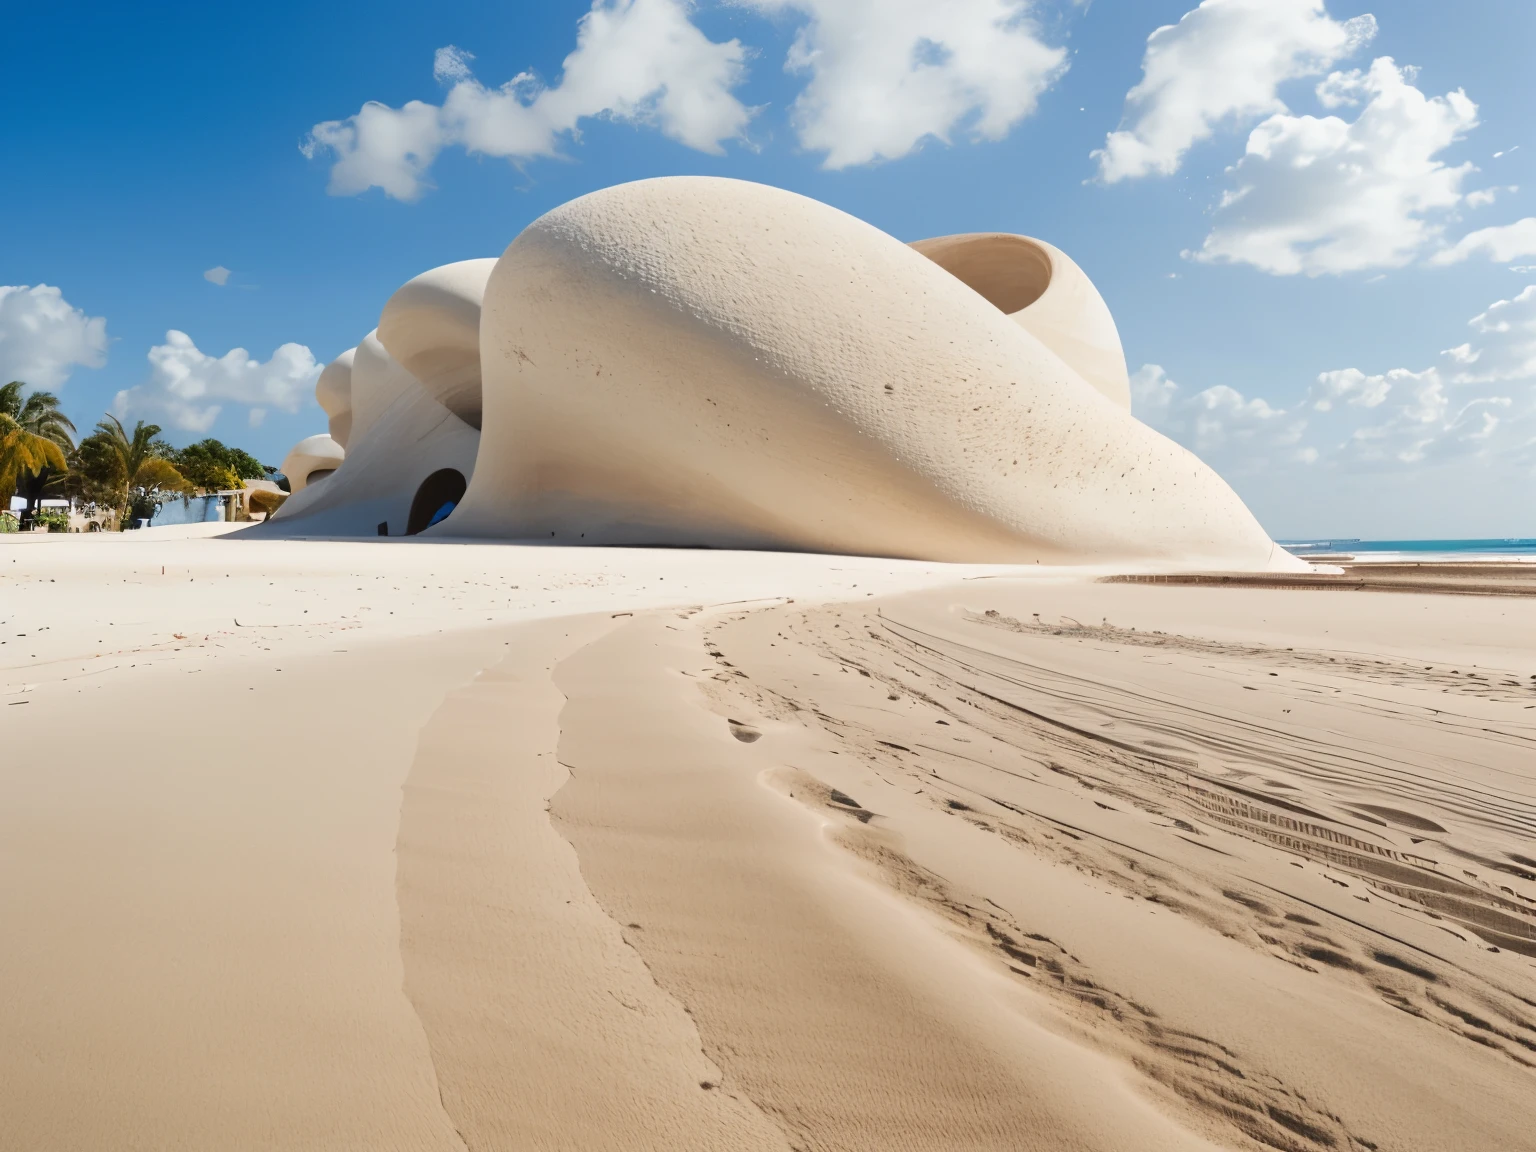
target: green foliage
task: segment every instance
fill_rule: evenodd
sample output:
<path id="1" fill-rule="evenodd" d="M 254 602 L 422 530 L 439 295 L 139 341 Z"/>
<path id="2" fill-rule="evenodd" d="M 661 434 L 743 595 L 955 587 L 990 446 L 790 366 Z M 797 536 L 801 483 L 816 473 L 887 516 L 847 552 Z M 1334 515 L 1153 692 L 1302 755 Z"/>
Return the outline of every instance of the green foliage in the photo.
<path id="1" fill-rule="evenodd" d="M 231 469 L 208 456 L 191 453 L 186 449 L 172 458 L 177 467 L 194 487 L 208 491 L 224 491 L 242 488 L 242 479 Z"/>
<path id="2" fill-rule="evenodd" d="M 0 414 L 7 416 L 31 433 L 51 441 L 66 453 L 74 447 L 73 435 L 76 426 L 60 411 L 58 398 L 52 393 L 42 390 L 36 390 L 25 396 L 21 395 L 25 385 L 19 381 L 12 381 L 0 387 Z"/>
<path id="3" fill-rule="evenodd" d="M 112 452 L 118 456 L 123 474 L 131 486 L 140 467 L 148 460 L 157 456 L 155 441 L 161 431 L 160 426 L 138 421 L 131 435 L 117 417 L 109 414 L 96 425 L 96 435 L 102 436 Z"/>
<path id="4" fill-rule="evenodd" d="M 128 506 L 124 526 L 128 528 L 138 528 L 140 519 L 152 519 L 159 511 L 166 497 L 189 495 L 192 487 L 170 461 L 157 457 L 150 457 L 141 463 L 135 473 L 127 495 Z"/>
<path id="5" fill-rule="evenodd" d="M 80 502 L 106 507 L 120 507 L 127 485 L 121 459 L 106 436 L 98 432 L 83 438 L 68 459 L 69 471 L 62 483 L 63 494 Z"/>
<path id="6" fill-rule="evenodd" d="M 19 486 L 28 500 L 28 512 L 34 511 L 50 480 L 56 481 L 65 469 L 65 455 L 73 449 L 74 424 L 60 411 L 57 396 L 44 390 L 36 390 L 24 395 L 25 385 L 19 380 L 0 385 L 0 507 L 7 507 Z"/>
<path id="7" fill-rule="evenodd" d="M 19 523 L 37 521 L 35 512 L 44 497 L 63 496 L 85 505 L 115 509 L 126 525 L 153 515 L 165 495 L 241 489 L 244 481 L 278 475 L 247 452 L 210 437 L 179 450 L 162 438 L 160 426 L 140 420 L 131 431 L 117 417 L 107 414 L 90 434 L 74 442 L 75 425 L 60 411 L 57 397 L 46 391 L 27 392 L 24 383 L 13 381 L 0 387 L 0 509 L 18 492 L 27 498 L 28 510 Z"/>
<path id="8" fill-rule="evenodd" d="M 82 440 L 72 458 L 74 471 L 64 486 L 67 493 L 118 510 L 124 527 L 134 527 L 138 519 L 152 517 L 159 507 L 161 494 L 187 492 L 191 489 L 184 476 L 160 452 L 176 452 L 159 440 L 160 426 L 139 421 L 130 433 L 116 417 L 109 414 L 98 423 L 94 432 Z"/>
<path id="9" fill-rule="evenodd" d="M 208 438 L 166 455 L 195 486 L 208 490 L 240 489 L 244 479 L 263 479 L 272 471 L 250 454 L 241 449 L 225 445 L 217 439 Z"/>
<path id="10" fill-rule="evenodd" d="M 68 532 L 69 515 L 66 510 L 58 508 L 40 508 L 32 515 L 32 523 L 36 526 L 45 526 L 49 532 Z"/>
<path id="11" fill-rule="evenodd" d="M 16 533 L 19 528 L 18 520 L 16 516 L 8 510 L 0 511 L 0 534 L 5 534 Z"/>
<path id="12" fill-rule="evenodd" d="M 187 493 L 191 491 L 191 486 L 179 470 L 167 460 L 156 457 L 151 457 L 143 462 L 134 474 L 132 486 L 149 492 L 172 493 Z"/>
<path id="13" fill-rule="evenodd" d="M 141 489 L 134 489 L 128 494 L 126 510 L 123 515 L 121 525 L 124 530 L 138 529 L 141 520 L 152 520 L 163 504 L 154 493 Z"/>
<path id="14" fill-rule="evenodd" d="M 0 498 L 7 509 L 18 484 L 31 475 L 41 473 L 50 468 L 62 473 L 66 466 L 64 454 L 59 445 L 51 439 L 33 432 L 7 413 L 0 412 Z"/>

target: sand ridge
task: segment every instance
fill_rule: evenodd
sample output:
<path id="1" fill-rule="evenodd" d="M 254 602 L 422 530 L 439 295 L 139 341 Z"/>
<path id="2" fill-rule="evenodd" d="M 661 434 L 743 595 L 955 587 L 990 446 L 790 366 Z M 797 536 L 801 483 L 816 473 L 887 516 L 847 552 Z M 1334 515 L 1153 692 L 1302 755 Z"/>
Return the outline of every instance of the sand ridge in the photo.
<path id="1" fill-rule="evenodd" d="M 951 576 L 943 567 L 829 558 L 357 542 L 257 541 L 225 524 L 97 537 L 6 537 L 0 547 L 0 838 L 0 968 L 11 991 L 0 1002 L 0 1148 L 460 1148 L 434 1061 L 433 1014 L 407 996 L 396 861 L 404 786 L 439 707 L 507 657 L 512 631 L 547 617 L 644 610 L 699 597 L 741 602 L 768 594 L 860 596 Z M 519 740 L 519 729 L 496 727 L 488 749 Z M 526 1102 L 503 1084 L 498 1106 L 515 1112 Z"/>
<path id="2" fill-rule="evenodd" d="M 949 1148 L 1516 1149 L 1536 1147 L 1536 915 L 1536 706 L 1529 598 L 1427 595 L 1304 596 L 1286 589 L 1093 583 L 1095 576 L 812 556 L 464 545 L 177 538 L 152 531 L 109 541 L 35 539 L 0 548 L 0 716 L 8 755 L 0 759 L 0 968 L 15 993 L 0 1000 L 0 1148 Z"/>
<path id="3" fill-rule="evenodd" d="M 1528 1098 L 1536 1051 L 1536 874 L 1526 861 L 1532 826 L 1532 692 L 1449 701 L 1437 682 L 1393 686 L 1381 679 L 1293 670 L 1196 645 L 1188 656 L 1161 644 L 1143 651 L 1051 618 L 1050 606 L 1142 617 L 1167 590 L 1103 591 L 979 587 L 914 595 L 882 605 L 759 614 L 710 630 L 717 710 L 762 734 L 754 749 L 788 740 L 793 765 L 778 784 L 840 820 L 836 840 L 894 889 L 933 910 L 1018 979 L 1063 1006 L 1069 1033 L 1121 1055 L 1167 1092 L 1166 1104 L 1215 1139 L 1271 1147 L 1532 1147 Z M 1355 644 L 1372 637 L 1330 598 L 1308 604 Z"/>
<path id="4" fill-rule="evenodd" d="M 1204 1142 L 1161 1116 L 1124 1083 L 1117 1065 L 1044 1029 L 1011 1004 L 1012 990 L 899 901 L 891 901 L 839 863 L 822 838 L 821 823 L 761 784 L 764 759 L 705 706 L 697 690 L 701 636 L 692 612 L 642 618 L 565 660 L 555 676 L 568 701 L 561 714 L 560 756 L 572 777 L 554 798 L 555 825 L 574 846 L 591 889 L 665 990 L 684 1004 L 725 1077 L 717 1088 L 742 1093 L 782 1126 L 794 1147 L 919 1149 L 947 1146 L 983 1148 L 1194 1148 Z"/>
<path id="5" fill-rule="evenodd" d="M 468 1148 L 609 1148 L 786 1149 L 781 1132 L 742 1097 L 720 1087 L 720 1070 L 702 1051 L 697 1031 L 682 1005 L 661 991 L 617 924 L 591 897 L 575 854 L 550 824 L 547 804 L 569 775 L 555 756 L 563 697 L 550 679 L 556 664 L 601 639 L 628 618 L 604 614 L 539 622 L 517 629 L 506 658 L 448 696 L 422 733 L 402 801 L 397 879 L 405 992 L 423 1021 L 446 1110 Z"/>
<path id="6" fill-rule="evenodd" d="M 684 1014 L 691 1027 L 677 1054 L 648 1040 L 647 1069 L 706 1061 L 696 1091 L 751 1116 L 766 1147 L 1016 1147 L 1530 1148 L 1527 1095 L 1536 1052 L 1535 876 L 1518 859 L 1534 815 L 1522 755 L 1536 728 L 1523 716 L 1532 691 L 1444 684 L 1449 674 L 1362 653 L 1375 636 L 1346 613 L 1282 617 L 1280 632 L 1232 640 L 1226 627 L 1185 617 L 1191 635 L 1020 609 L 1091 606 L 1163 626 L 1169 589 L 985 581 L 862 603 L 706 605 L 613 618 L 548 665 L 544 728 L 558 688 L 560 788 L 542 771 L 552 822 L 541 830 L 575 851 L 588 913 L 605 915 L 649 1000 Z M 514 1012 L 482 1012 L 456 1020 L 456 1042 L 484 1041 L 487 1014 L 506 1025 L 501 1052 L 522 1052 L 543 1027 Z M 543 1090 L 513 1112 L 524 1147 L 560 1147 L 558 1109 Z M 582 1115 L 615 1146 L 657 1146 L 623 1118 L 627 1096 L 602 1095 Z M 506 1056 L 442 1074 L 451 1113 L 455 1077 L 482 1094 Z M 1495 644 L 1505 606 L 1485 609 L 1463 640 Z M 617 1047 L 568 1047 L 560 1059 L 603 1069 Z M 715 1147 L 706 1124 L 666 1146 Z M 457 984 L 500 997 L 487 969 Z M 1406 602 L 1377 600 L 1389 622 Z M 1269 615 L 1289 594 L 1263 592 Z"/>

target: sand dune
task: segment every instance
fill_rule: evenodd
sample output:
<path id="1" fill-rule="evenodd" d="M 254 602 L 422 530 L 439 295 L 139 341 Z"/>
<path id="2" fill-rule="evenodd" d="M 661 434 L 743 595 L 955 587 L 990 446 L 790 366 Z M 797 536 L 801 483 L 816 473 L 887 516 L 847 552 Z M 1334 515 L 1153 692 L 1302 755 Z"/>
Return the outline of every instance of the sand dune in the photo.
<path id="1" fill-rule="evenodd" d="M 42 538 L 0 545 L 4 747 L 0 765 L 0 1111 L 0 1148 L 1399 1149 L 1536 1149 L 1536 691 L 1529 647 L 1536 598 L 1098 583 L 1108 573 L 943 566 L 825 556 L 432 544 L 177 539 L 168 530 L 105 540 Z"/>

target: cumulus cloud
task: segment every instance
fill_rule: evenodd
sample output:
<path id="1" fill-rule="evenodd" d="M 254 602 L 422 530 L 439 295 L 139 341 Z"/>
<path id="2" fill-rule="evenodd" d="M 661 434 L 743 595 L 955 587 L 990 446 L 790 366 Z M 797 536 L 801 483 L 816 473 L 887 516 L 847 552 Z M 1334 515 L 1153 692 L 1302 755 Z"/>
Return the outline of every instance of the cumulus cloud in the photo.
<path id="1" fill-rule="evenodd" d="M 1359 408 L 1375 408 L 1383 403 L 1391 390 L 1391 383 L 1383 376 L 1368 376 L 1352 368 L 1321 373 L 1304 400 L 1304 405 L 1320 412 L 1330 412 L 1340 403 Z"/>
<path id="2" fill-rule="evenodd" d="M 1506 186 L 1491 186 L 1485 189 L 1477 190 L 1468 193 L 1465 198 L 1466 206 L 1474 209 L 1488 206 L 1494 203 L 1500 195 L 1507 193 L 1514 193 L 1519 191 L 1518 186 L 1514 185 Z"/>
<path id="3" fill-rule="evenodd" d="M 581 120 L 598 116 L 654 127 L 667 136 L 700 151 L 719 154 L 725 141 L 741 136 L 752 114 L 731 92 L 745 77 L 746 51 L 738 41 L 712 42 L 690 21 L 688 0 L 596 0 L 578 24 L 576 49 L 564 60 L 561 82 L 550 88 L 525 72 L 497 88 L 488 88 L 473 76 L 470 54 L 449 45 L 435 53 L 434 75 L 449 88 L 442 106 L 412 100 L 398 109 L 370 101 L 351 117 L 317 124 L 301 147 L 306 156 L 334 155 L 329 192 L 349 196 L 376 186 L 395 199 L 410 201 L 422 195 L 431 165 L 445 147 L 458 145 L 473 153 L 516 160 L 556 154 L 561 139 L 576 134 Z"/>
<path id="4" fill-rule="evenodd" d="M 1372 374 L 1353 367 L 1322 372 L 1289 410 L 1221 385 L 1187 396 L 1159 365 L 1144 365 L 1131 379 L 1135 415 L 1233 474 L 1261 471 L 1274 464 L 1315 465 L 1360 472 L 1397 471 L 1452 460 L 1480 460 L 1488 464 L 1536 465 L 1536 285 L 1510 299 L 1498 301 L 1468 322 L 1476 338 L 1442 352 L 1436 362 L 1422 369 L 1395 368 Z"/>
<path id="5" fill-rule="evenodd" d="M 36 286 L 0 286 L 0 383 L 18 379 L 37 389 L 55 390 L 62 386 L 76 366 L 98 368 L 105 364 L 108 340 L 103 317 L 90 317 L 67 302 L 58 287 L 40 284 Z"/>
<path id="6" fill-rule="evenodd" d="M 1464 344 L 1445 353 L 1454 360 L 1453 379 L 1458 383 L 1476 383 L 1510 381 L 1536 382 L 1536 285 L 1532 285 L 1511 299 L 1496 302 L 1468 323 L 1478 335 L 1478 345 Z"/>
<path id="7" fill-rule="evenodd" d="M 235 348 L 219 358 L 203 353 L 186 333 L 168 330 L 165 343 L 149 349 L 150 379 L 145 383 L 117 393 L 113 409 L 120 418 L 137 414 L 165 420 L 177 429 L 198 433 L 209 432 L 226 401 L 250 406 L 253 412 L 273 407 L 294 413 L 312 390 L 321 369 L 308 347 L 293 343 L 281 344 L 266 362 L 256 361 L 244 348 Z M 262 417 L 250 416 L 253 428 Z"/>
<path id="8" fill-rule="evenodd" d="M 1376 33 L 1376 21 L 1369 14 L 1341 22 L 1329 17 L 1321 0 L 1206 0 L 1173 25 L 1160 27 L 1148 38 L 1141 81 L 1127 93 L 1123 127 L 1109 134 L 1103 149 L 1092 153 L 1099 163 L 1099 177 L 1107 182 L 1176 171 L 1187 151 L 1225 123 L 1235 124 L 1288 110 L 1276 93 L 1286 81 L 1319 74 L 1368 43 Z"/>
<path id="9" fill-rule="evenodd" d="M 1436 366 L 1419 372 L 1396 368 L 1380 376 L 1364 377 L 1367 386 L 1379 388 L 1386 394 L 1376 420 L 1351 429 L 1334 450 L 1334 457 L 1341 463 L 1373 467 L 1412 465 L 1485 453 L 1514 399 L 1506 395 L 1460 395 Z"/>
<path id="10" fill-rule="evenodd" d="M 1460 90 L 1430 99 L 1413 86 L 1414 72 L 1382 56 L 1365 71 L 1334 72 L 1316 87 L 1325 108 L 1364 104 L 1355 120 L 1276 113 L 1252 129 L 1243 158 L 1229 171 L 1236 184 L 1218 203 L 1213 229 L 1194 258 L 1205 261 L 1247 263 L 1272 274 L 1329 274 L 1406 265 L 1441 236 L 1446 215 L 1464 202 L 1463 184 L 1473 165 L 1449 166 L 1436 157 L 1477 124 L 1477 106 Z"/>
<path id="11" fill-rule="evenodd" d="M 203 272 L 204 279 L 218 286 L 225 286 L 231 275 L 231 271 L 220 264 Z"/>
<path id="12" fill-rule="evenodd" d="M 1271 462 L 1293 458 L 1308 459 L 1297 445 L 1306 427 L 1306 419 L 1273 406 L 1260 397 L 1251 398 L 1226 385 L 1217 385 L 1187 396 L 1159 364 L 1146 364 L 1130 377 L 1134 413 L 1139 419 L 1170 436 L 1225 471 L 1261 469 Z"/>
<path id="13" fill-rule="evenodd" d="M 1435 363 L 1418 371 L 1400 367 L 1372 376 L 1354 368 L 1322 373 L 1303 402 L 1318 411 L 1329 411 L 1328 398 L 1337 393 L 1368 399 L 1361 405 L 1372 410 L 1359 423 L 1344 419 L 1317 430 L 1333 439 L 1332 453 L 1340 463 L 1383 469 L 1467 457 L 1509 461 L 1529 451 L 1536 435 L 1536 285 L 1509 299 L 1498 301 L 1468 322 L 1475 339 L 1443 351 Z"/>
<path id="14" fill-rule="evenodd" d="M 1035 109 L 1041 93 L 1065 71 L 1065 50 L 1045 44 L 1030 16 L 1031 0 L 953 0 L 939 5 L 929 0 L 742 0 L 749 6 L 768 14 L 791 13 L 806 18 L 792 44 L 785 68 L 809 79 L 789 110 L 800 144 L 807 149 L 825 153 L 824 167 L 835 169 L 905 156 L 928 137 L 947 142 L 957 130 L 982 139 L 1000 139 Z"/>
<path id="15" fill-rule="evenodd" d="M 1523 257 L 1536 255 L 1536 217 L 1527 217 L 1510 224 L 1480 229 L 1465 235 L 1453 245 L 1435 254 L 1430 260 L 1430 264 L 1443 265 L 1464 261 L 1473 255 L 1485 255 L 1490 259 L 1501 262 L 1507 262 Z"/>
<path id="16" fill-rule="evenodd" d="M 426 172 L 445 143 L 447 133 L 440 121 L 441 108 L 413 100 L 397 110 L 377 102 L 366 103 L 358 113 L 344 120 L 318 123 L 300 149 L 308 159 L 330 151 L 335 157 L 328 186 L 330 195 L 353 195 L 378 186 L 388 196 L 405 201 L 417 200 L 424 189 Z"/>

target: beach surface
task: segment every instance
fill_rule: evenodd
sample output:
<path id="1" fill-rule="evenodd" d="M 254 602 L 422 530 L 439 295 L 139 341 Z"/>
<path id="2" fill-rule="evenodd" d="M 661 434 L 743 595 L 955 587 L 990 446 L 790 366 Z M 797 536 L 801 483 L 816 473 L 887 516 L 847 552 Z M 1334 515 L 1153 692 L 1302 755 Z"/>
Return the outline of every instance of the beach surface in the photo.
<path id="1" fill-rule="evenodd" d="M 1536 602 L 1524 572 L 1457 570 L 1331 578 L 1124 580 L 1125 572 L 946 565 L 813 555 L 408 542 L 272 540 L 206 528 L 0 542 L 0 1149 L 1536 1149 Z"/>

